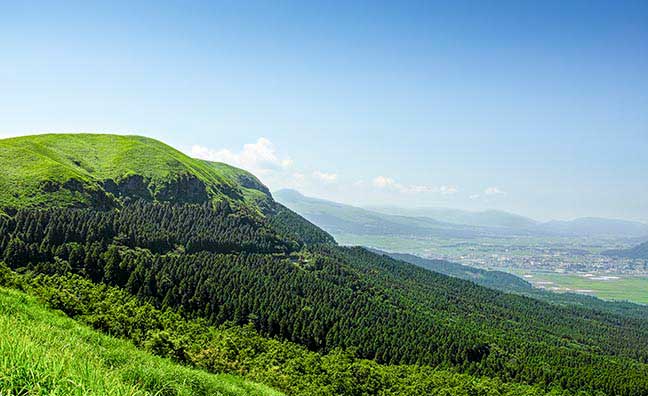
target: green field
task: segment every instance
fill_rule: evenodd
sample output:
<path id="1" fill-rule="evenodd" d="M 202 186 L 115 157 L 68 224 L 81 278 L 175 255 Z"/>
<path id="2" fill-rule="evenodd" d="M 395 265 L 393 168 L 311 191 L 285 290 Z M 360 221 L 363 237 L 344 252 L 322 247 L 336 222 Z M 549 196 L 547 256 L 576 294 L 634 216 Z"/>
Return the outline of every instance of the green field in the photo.
<path id="1" fill-rule="evenodd" d="M 638 303 L 648 304 L 648 277 L 638 277 L 622 275 L 596 274 L 587 277 L 582 274 L 561 274 L 541 272 L 524 272 L 533 278 L 526 277 L 525 279 L 531 282 L 536 286 L 543 286 L 547 289 L 562 292 L 573 292 L 594 295 L 600 298 L 611 300 L 625 300 Z M 537 282 L 553 282 L 545 284 Z"/>
<path id="2" fill-rule="evenodd" d="M 277 392 L 235 376 L 221 374 L 217 375 L 183 367 L 168 360 L 153 356 L 138 350 L 130 343 L 103 335 L 64 316 L 42 306 L 34 298 L 17 291 L 0 288 L 0 395 L 188 395 L 281 395 Z"/>

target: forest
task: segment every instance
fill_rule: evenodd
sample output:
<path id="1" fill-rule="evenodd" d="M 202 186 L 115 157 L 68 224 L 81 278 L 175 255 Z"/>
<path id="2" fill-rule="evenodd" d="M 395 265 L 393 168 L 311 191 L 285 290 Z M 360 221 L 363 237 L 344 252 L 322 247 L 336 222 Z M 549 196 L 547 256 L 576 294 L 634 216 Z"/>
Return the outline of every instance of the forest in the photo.
<path id="1" fill-rule="evenodd" d="M 208 356 L 201 341 L 189 345 L 182 333 L 166 334 L 174 327 L 148 323 L 166 319 L 136 319 L 137 315 L 118 312 L 95 315 L 106 310 L 95 305 L 108 300 L 95 293 L 112 293 L 153 315 L 211 328 L 226 328 L 264 342 L 276 342 L 313 358 L 324 359 L 331 356 L 357 361 L 360 369 L 367 365 L 399 377 L 392 370 L 447 370 L 480 378 L 484 376 L 503 383 L 533 384 L 538 390 L 633 395 L 648 394 L 648 323 L 637 318 L 573 306 L 557 306 L 526 297 L 507 294 L 433 272 L 359 248 L 339 247 L 324 233 L 284 208 L 262 218 L 224 203 L 182 204 L 129 200 L 120 209 L 101 210 L 86 208 L 19 209 L 13 216 L 0 217 L 0 254 L 10 274 L 16 273 L 54 307 L 103 331 L 129 339 L 160 354 L 214 371 L 253 370 L 222 368 L 240 363 L 241 359 L 220 356 L 227 350 L 213 349 L 218 358 L 213 363 L 197 362 L 195 356 Z M 298 394 L 297 376 L 282 384 L 275 379 L 261 382 Z M 376 385 L 375 391 L 362 390 L 342 394 L 378 394 L 386 386 Z"/>
<path id="2" fill-rule="evenodd" d="M 180 395 L 209 394 L 242 395 L 279 395 L 281 391 L 289 395 L 353 395 L 391 395 L 518 396 L 539 396 L 604 395 L 600 392 L 569 392 L 557 386 L 546 387 L 503 382 L 497 378 L 479 377 L 421 365 L 381 365 L 371 360 L 357 358 L 354 349 L 336 349 L 327 354 L 318 354 L 294 343 L 261 337 L 251 323 L 241 327 L 228 323 L 215 327 L 200 319 L 189 321 L 171 309 L 160 310 L 120 289 L 91 282 L 76 275 L 20 275 L 0 265 L 0 285 L 14 289 L 9 293 L 0 286 L 0 317 L 8 311 L 15 319 L 27 315 L 31 321 L 42 314 L 34 309 L 23 294 L 17 296 L 20 306 L 6 297 L 16 295 L 16 289 L 29 294 L 56 311 L 48 313 L 50 317 L 61 311 L 79 323 L 122 339 L 132 346 L 117 344 L 121 351 L 113 351 L 112 341 L 108 346 L 104 341 L 99 348 L 110 362 L 110 369 L 99 378 L 93 377 L 86 361 L 69 360 L 66 364 L 85 365 L 85 370 L 61 371 L 43 387 L 68 392 L 76 389 L 81 379 L 91 382 L 90 387 L 102 394 L 121 394 L 119 387 L 132 383 L 130 392 L 143 388 L 150 394 Z M 23 377 L 14 369 L 11 376 L 0 379 L 0 388 L 13 390 L 18 383 L 43 385 L 38 376 L 48 376 L 40 370 Z M 47 333 L 60 336 L 51 326 L 61 318 L 46 317 Z M 105 378 L 125 370 L 118 383 L 105 384 Z M 145 357 L 147 353 L 181 365 L 178 369 L 167 363 Z M 70 323 L 65 322 L 62 342 L 70 342 Z M 83 343 L 97 338 L 83 330 Z M 132 367 L 143 363 L 149 370 L 145 373 Z M 76 385 L 66 381 L 62 375 L 75 376 Z M 205 372 L 192 373 L 181 366 L 188 366 Z M 3 363 L 11 365 L 11 356 L 5 356 Z M 114 353 L 123 353 L 123 358 L 115 359 Z M 275 391 L 256 384 L 261 383 L 280 391 Z M 9 355 L 14 354 L 16 347 L 12 345 Z M 141 353 L 131 351 L 134 345 Z M 91 348 L 80 351 L 87 353 L 95 348 Z M 15 324 L 10 334 L 17 331 Z M 24 362 L 24 353 L 18 359 Z M 213 379 L 207 373 L 217 375 Z"/>

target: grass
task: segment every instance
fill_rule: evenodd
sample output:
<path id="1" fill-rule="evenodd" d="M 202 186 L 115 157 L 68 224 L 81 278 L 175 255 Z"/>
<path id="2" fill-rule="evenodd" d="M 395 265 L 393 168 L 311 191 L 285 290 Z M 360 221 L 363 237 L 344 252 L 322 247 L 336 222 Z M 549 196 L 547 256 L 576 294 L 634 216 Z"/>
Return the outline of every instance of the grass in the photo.
<path id="1" fill-rule="evenodd" d="M 260 395 L 277 396 L 282 394 L 269 388 L 232 375 L 208 373 L 188 368 L 138 350 L 130 343 L 101 334 L 39 304 L 34 298 L 17 291 L 0 288 L 0 395 L 158 395 L 162 396 L 185 395 Z"/>
<path id="2" fill-rule="evenodd" d="M 267 204 L 270 196 L 269 191 L 266 186 L 264 186 L 258 178 L 246 171 L 224 163 L 207 161 L 202 161 L 206 164 L 220 174 L 232 180 L 234 180 L 239 184 L 243 194 L 245 202 L 254 205 L 262 206 Z"/>
<path id="3" fill-rule="evenodd" d="M 562 274 L 538 272 L 531 272 L 532 278 L 525 278 L 537 286 L 541 285 L 551 290 L 577 292 L 594 295 L 600 298 L 610 300 L 629 301 L 639 303 L 648 304 L 648 277 L 629 276 L 625 275 L 595 274 L 589 278 L 579 274 Z M 611 276 L 618 277 L 618 279 L 613 278 L 601 279 L 601 277 L 608 277 Z M 551 283 L 541 283 L 543 282 L 553 282 Z"/>
<path id="4" fill-rule="evenodd" d="M 88 190 L 100 188 L 98 183 L 108 179 L 118 181 L 132 175 L 139 175 L 157 185 L 175 179 L 181 175 L 192 175 L 204 182 L 213 199 L 223 199 L 233 191 L 240 191 L 246 199 L 250 192 L 242 187 L 238 179 L 243 173 L 256 180 L 253 176 L 242 170 L 192 158 L 161 142 L 146 137 L 97 134 L 46 134 L 4 139 L 0 139 L 0 161 L 3 165 L 3 171 L 0 175 L 0 207 L 17 207 L 51 205 L 65 205 L 88 202 L 87 194 L 61 189 L 57 191 L 44 192 L 43 185 L 47 182 L 62 184 L 71 179 L 82 181 Z"/>

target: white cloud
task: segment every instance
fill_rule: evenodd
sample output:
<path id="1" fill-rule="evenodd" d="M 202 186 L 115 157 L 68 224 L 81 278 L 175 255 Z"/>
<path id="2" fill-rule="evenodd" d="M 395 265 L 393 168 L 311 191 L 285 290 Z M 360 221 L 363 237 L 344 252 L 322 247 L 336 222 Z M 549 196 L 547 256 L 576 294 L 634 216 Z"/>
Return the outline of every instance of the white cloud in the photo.
<path id="1" fill-rule="evenodd" d="M 263 182 L 272 188 L 279 188 L 286 187 L 304 189 L 317 189 L 324 185 L 328 185 L 339 182 L 338 174 L 321 170 L 307 171 L 302 168 L 295 168 L 292 160 L 287 155 L 280 155 L 274 145 L 269 139 L 262 137 L 255 142 L 246 144 L 238 151 L 225 148 L 213 149 L 199 145 L 192 146 L 190 152 L 191 156 L 202 159 L 227 163 L 247 170 L 260 177 Z M 403 194 L 432 194 L 451 195 L 459 192 L 456 185 L 443 185 L 439 186 L 412 184 L 401 184 L 391 177 L 380 175 L 368 181 L 361 180 L 351 184 L 355 187 L 367 188 L 372 186 L 376 188 Z"/>
<path id="2" fill-rule="evenodd" d="M 400 192 L 407 193 L 417 193 L 436 192 L 437 190 L 435 187 L 423 185 L 412 185 L 406 186 L 398 184 L 398 188 Z"/>
<path id="3" fill-rule="evenodd" d="M 378 177 L 374 178 L 372 182 L 375 187 L 382 188 L 394 188 L 399 185 L 391 178 L 383 176 L 376 176 Z"/>
<path id="4" fill-rule="evenodd" d="M 320 185 L 328 185 L 338 182 L 338 174 L 316 170 L 311 172 L 295 166 L 291 158 L 280 153 L 269 139 L 262 137 L 255 142 L 246 144 L 238 151 L 225 148 L 219 149 L 213 149 L 199 145 L 191 146 L 190 155 L 197 158 L 213 161 L 223 162 L 249 171 L 261 179 L 264 184 L 268 185 L 271 189 L 286 188 L 308 189 Z"/>
<path id="5" fill-rule="evenodd" d="M 292 175 L 293 179 L 298 182 L 300 182 L 304 181 L 305 177 L 306 176 L 302 173 L 298 172 L 294 172 Z"/>
<path id="6" fill-rule="evenodd" d="M 438 187 L 426 185 L 405 185 L 398 183 L 392 178 L 384 176 L 378 176 L 373 179 L 372 183 L 374 187 L 396 191 L 403 193 L 409 193 L 413 194 L 420 193 L 440 193 L 444 195 L 449 195 L 458 192 L 458 188 L 452 185 L 448 186 L 444 185 Z"/>
<path id="7" fill-rule="evenodd" d="M 257 174 L 266 174 L 274 170 L 283 170 L 292 166 L 293 162 L 289 157 L 281 158 L 277 155 L 275 147 L 271 141 L 261 136 L 255 143 L 245 144 L 240 152 L 234 152 L 228 149 L 213 150 L 203 146 L 197 145 L 192 146 L 190 154 L 194 157 L 211 161 L 224 162 L 247 170 Z"/>
<path id="8" fill-rule="evenodd" d="M 456 186 L 452 185 L 446 186 L 447 185 L 443 185 L 439 187 L 439 192 L 444 195 L 449 195 L 454 194 L 458 192 L 458 188 Z"/>
<path id="9" fill-rule="evenodd" d="M 332 183 L 336 181 L 337 179 L 337 174 L 333 173 L 328 173 L 317 170 L 312 173 L 312 174 L 315 178 L 326 183 Z"/>
<path id="10" fill-rule="evenodd" d="M 507 193 L 497 188 L 499 187 L 489 187 L 484 190 L 484 194 L 488 196 L 497 195 L 504 195 Z"/>

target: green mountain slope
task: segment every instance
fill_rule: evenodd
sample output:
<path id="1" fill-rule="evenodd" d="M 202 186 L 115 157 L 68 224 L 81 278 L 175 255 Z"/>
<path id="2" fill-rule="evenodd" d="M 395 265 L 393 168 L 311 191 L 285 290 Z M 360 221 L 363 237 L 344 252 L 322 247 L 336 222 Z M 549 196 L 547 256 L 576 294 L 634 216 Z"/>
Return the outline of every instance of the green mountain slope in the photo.
<path id="1" fill-rule="evenodd" d="M 103 210 L 119 208 L 131 201 L 140 200 L 159 203 L 217 205 L 237 213 L 236 218 L 243 218 L 255 228 L 262 228 L 266 234 L 277 233 L 289 235 L 298 242 L 321 243 L 333 243 L 333 238 L 301 217 L 290 213 L 281 205 L 274 201 L 268 189 L 253 174 L 226 164 L 194 159 L 161 142 L 146 137 L 92 134 L 47 134 L 4 139 L 0 139 L 0 162 L 5 169 L 0 175 L 0 213 L 13 213 L 22 208 L 91 208 Z M 295 228 L 302 230 L 300 236 L 291 231 Z"/>
<path id="2" fill-rule="evenodd" d="M 224 200 L 235 203 L 246 203 L 258 209 L 258 202 L 263 203 L 270 195 L 267 189 L 251 174 L 225 165 L 194 159 L 158 141 L 144 137 L 89 134 L 48 134 L 6 139 L 0 139 L 0 161 L 4 168 L 0 176 L 0 208 L 40 207 L 53 206 L 90 206 L 106 208 L 118 206 L 120 200 L 126 197 L 163 201 L 195 203 Z"/>
<path id="3" fill-rule="evenodd" d="M 10 272 L 0 266 L 0 282 L 23 289 L 45 301 L 49 307 L 59 310 L 84 323 L 130 341 L 135 345 L 149 353 L 169 358 L 210 372 L 242 374 L 246 378 L 266 384 L 296 396 L 372 395 L 379 391 L 381 396 L 417 396 L 422 394 L 492 396 L 512 395 L 553 396 L 569 396 L 568 392 L 559 392 L 554 388 L 548 392 L 537 386 L 501 382 L 496 379 L 482 378 L 424 366 L 382 365 L 372 361 L 355 357 L 351 351 L 337 350 L 325 355 L 315 353 L 295 344 L 261 337 L 249 326 L 210 326 L 199 320 L 186 320 L 176 313 L 160 310 L 117 288 L 94 284 L 77 276 L 39 276 L 35 278 Z M 246 389 L 252 386 L 245 382 L 236 388 L 242 382 L 238 378 L 219 375 L 212 378 L 222 379 L 223 388 L 230 390 Z M 168 385 L 163 394 L 182 394 Z M 266 394 L 260 386 L 257 395 Z M 194 385 L 194 394 L 202 394 Z M 65 337 L 66 342 L 69 338 L 66 334 L 56 335 Z M 179 375 L 178 379 L 184 380 L 184 376 Z"/>
<path id="4" fill-rule="evenodd" d="M 253 395 L 281 395 L 270 388 L 227 374 L 211 374 L 183 367 L 168 360 L 153 356 L 138 350 L 130 343 L 104 335 L 44 307 L 33 298 L 16 291 L 0 288 L 0 381 L 0 394 L 7 395 L 142 395 L 230 395 L 234 396 Z"/>
<path id="5" fill-rule="evenodd" d="M 622 257 L 636 259 L 643 259 L 648 260 L 648 242 L 646 242 L 627 249 L 608 250 L 601 253 L 605 255 L 617 257 Z"/>
<path id="6" fill-rule="evenodd" d="M 260 335 L 297 343 L 318 354 L 350 349 L 357 357 L 388 365 L 411 365 L 444 368 L 499 381 L 532 384 L 545 390 L 556 388 L 586 395 L 600 393 L 628 396 L 648 394 L 648 325 L 644 319 L 571 306 L 561 307 L 525 297 L 502 293 L 358 248 L 346 248 L 335 245 L 330 236 L 267 196 L 258 182 L 234 168 L 193 160 L 159 143 L 168 154 L 149 158 L 148 169 L 165 169 L 178 158 L 190 165 L 200 163 L 202 169 L 168 173 L 184 180 L 198 180 L 206 186 L 207 201 L 193 200 L 195 189 L 186 189 L 174 179 L 130 173 L 129 179 L 140 178 L 147 182 L 144 190 L 126 187 L 111 194 L 108 179 L 120 187 L 119 179 L 82 175 L 71 179 L 102 192 L 114 206 L 104 205 L 102 201 L 66 201 L 60 206 L 46 200 L 60 191 L 55 189 L 37 190 L 44 210 L 27 201 L 18 201 L 18 207 L 7 207 L 7 216 L 0 217 L 0 256 L 9 268 L 21 274 L 76 275 L 123 290 L 159 308 L 176 310 L 186 317 L 214 325 L 226 324 L 252 325 Z M 103 151 L 101 139 L 89 138 L 71 138 L 78 151 L 98 153 L 96 169 L 110 168 L 105 164 L 123 156 L 118 151 Z M 13 166 L 6 178 L 23 181 L 15 190 L 21 195 L 23 185 L 38 185 L 43 179 L 41 172 L 32 177 L 28 161 Z M 62 148 L 70 136 L 50 137 Z M 87 153 L 78 158 L 70 151 L 70 162 L 85 160 Z M 377 386 L 365 394 L 379 394 L 384 390 Z"/>

